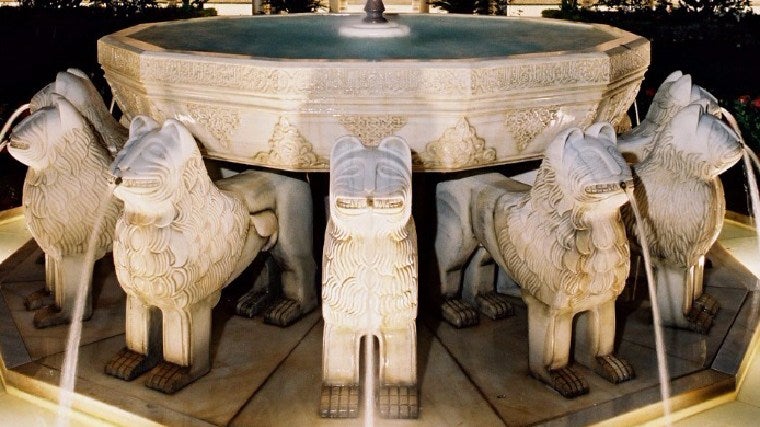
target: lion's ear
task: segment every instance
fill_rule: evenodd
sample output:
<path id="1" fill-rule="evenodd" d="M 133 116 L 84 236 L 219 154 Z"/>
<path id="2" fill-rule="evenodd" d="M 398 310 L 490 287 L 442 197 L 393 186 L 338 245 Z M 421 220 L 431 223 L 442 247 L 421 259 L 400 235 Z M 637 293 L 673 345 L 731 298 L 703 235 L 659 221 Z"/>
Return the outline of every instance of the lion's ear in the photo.
<path id="1" fill-rule="evenodd" d="M 676 81 L 683 76 L 683 75 L 682 71 L 678 70 L 669 74 L 664 81 L 665 82 L 674 82 Z"/>
<path id="2" fill-rule="evenodd" d="M 156 129 L 160 126 L 158 122 L 147 116 L 139 115 L 134 118 L 130 123 L 129 129 L 129 133 L 130 139 L 136 138 L 146 134 L 151 131 Z"/>
<path id="3" fill-rule="evenodd" d="M 379 150 L 392 153 L 398 158 L 403 160 L 404 164 L 409 171 L 411 168 L 411 152 L 407 144 L 403 138 L 395 136 L 391 136 L 383 139 L 380 143 L 378 147 Z"/>
<path id="4" fill-rule="evenodd" d="M 549 159 L 554 165 L 561 165 L 564 155 L 565 148 L 568 142 L 584 138 L 584 134 L 582 130 L 578 128 L 569 128 L 556 135 L 552 142 L 547 147 L 544 153 L 545 159 Z"/>
<path id="5" fill-rule="evenodd" d="M 617 143 L 617 136 L 611 124 L 607 122 L 597 122 L 588 128 L 585 133 L 589 136 L 596 138 L 608 140 L 614 143 Z"/>
<path id="6" fill-rule="evenodd" d="M 81 115 L 77 109 L 65 98 L 53 92 L 50 99 L 52 104 L 59 112 L 59 117 L 64 128 L 75 128 L 83 126 L 83 120 Z"/>
<path id="7" fill-rule="evenodd" d="M 333 145 L 330 156 L 330 159 L 337 159 L 350 152 L 353 151 L 362 146 L 361 142 L 358 138 L 349 135 L 338 138 Z M 331 161 L 331 173 L 334 162 Z"/>
<path id="8" fill-rule="evenodd" d="M 173 119 L 167 119 L 163 124 L 161 131 L 162 134 L 167 134 L 170 136 L 170 140 L 173 141 L 181 147 L 185 155 L 190 155 L 197 148 L 197 144 L 192 134 L 180 121 Z"/>
<path id="9" fill-rule="evenodd" d="M 674 82 L 668 90 L 669 95 L 673 98 L 678 101 L 679 105 L 684 105 L 688 104 L 691 98 L 692 81 L 690 74 L 682 75 L 678 80 Z"/>

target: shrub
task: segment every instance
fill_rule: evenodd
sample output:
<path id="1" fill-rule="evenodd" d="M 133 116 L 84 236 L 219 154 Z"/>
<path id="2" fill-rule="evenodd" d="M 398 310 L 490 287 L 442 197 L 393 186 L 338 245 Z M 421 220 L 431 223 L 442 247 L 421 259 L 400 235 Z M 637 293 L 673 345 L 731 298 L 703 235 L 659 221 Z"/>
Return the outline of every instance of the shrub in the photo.
<path id="1" fill-rule="evenodd" d="M 760 96 L 753 99 L 744 94 L 730 104 L 730 110 L 736 119 L 746 144 L 756 152 L 760 152 Z"/>
<path id="2" fill-rule="evenodd" d="M 428 0 L 428 4 L 435 6 L 448 13 L 457 14 L 500 15 L 506 15 L 508 0 Z"/>
<path id="3" fill-rule="evenodd" d="M 289 13 L 312 13 L 323 7 L 322 0 L 269 0 L 268 3 L 272 9 L 272 13 L 286 12 Z"/>

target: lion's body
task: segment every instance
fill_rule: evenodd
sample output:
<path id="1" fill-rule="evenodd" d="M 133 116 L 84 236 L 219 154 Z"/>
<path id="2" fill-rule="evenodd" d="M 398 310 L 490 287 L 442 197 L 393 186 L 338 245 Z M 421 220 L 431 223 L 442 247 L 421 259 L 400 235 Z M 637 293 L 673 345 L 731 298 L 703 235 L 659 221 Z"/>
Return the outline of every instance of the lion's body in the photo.
<path id="1" fill-rule="evenodd" d="M 311 221 L 299 218 L 299 214 L 310 210 L 310 193 L 307 184 L 291 178 L 260 172 L 245 172 L 218 182 L 220 189 L 210 180 L 194 138 L 178 121 L 167 120 L 162 127 L 151 119 L 139 116 L 132 121 L 129 140 L 112 165 L 111 170 L 118 183 L 114 194 L 125 202 L 124 215 L 118 220 L 114 245 L 114 260 L 118 279 L 127 294 L 126 347 L 106 365 L 106 373 L 128 380 L 153 367 L 146 385 L 166 393 L 173 393 L 203 375 L 210 369 L 209 350 L 211 310 L 219 300 L 221 290 L 242 272 L 260 252 L 278 244 L 272 251 L 280 266 L 286 299 L 288 321 L 294 321 L 316 304 L 313 287 L 314 263 L 310 247 L 297 249 L 296 240 L 307 241 L 302 235 L 311 232 Z M 152 307 L 161 309 L 161 327 Z M 163 336 L 163 343 L 159 344 L 159 331 Z"/>
<path id="2" fill-rule="evenodd" d="M 717 301 L 703 292 L 703 273 L 704 257 L 716 240 L 721 230 L 725 213 L 725 199 L 719 175 L 739 160 L 742 149 L 735 134 L 696 102 L 680 110 L 656 135 L 652 149 L 644 160 L 633 166 L 636 176 L 634 194 L 643 222 L 637 225 L 631 206 L 624 206 L 623 212 L 628 234 L 639 249 L 641 229 L 645 234 L 654 267 L 658 304 L 665 324 L 706 333 L 711 326 L 713 317 L 718 308 Z"/>
<path id="3" fill-rule="evenodd" d="M 55 314 L 46 310 L 35 313 L 35 325 L 39 327 L 49 326 L 67 321 L 73 307 L 77 288 L 85 269 L 90 271 L 86 280 L 91 281 L 92 263 L 111 251 L 115 223 L 121 211 L 121 202 L 111 195 L 108 168 L 112 159 L 99 137 L 84 118 L 66 100 L 58 97 L 52 105 L 38 110 L 14 129 L 10 151 L 18 160 L 29 166 L 24 184 L 23 199 L 27 227 L 46 255 L 46 282 L 49 290 L 54 294 L 60 314 Z M 91 239 L 93 243 L 91 260 L 85 257 Z M 85 318 L 91 314 L 91 303 L 88 298 Z"/>
<path id="4" fill-rule="evenodd" d="M 625 381 L 633 376 L 630 365 L 612 355 L 615 330 L 614 321 L 614 301 L 622 290 L 629 267 L 629 249 L 619 209 L 626 199 L 619 183 L 631 181 L 630 170 L 615 149 L 615 136 L 611 126 L 597 124 L 584 135 L 577 129 L 562 133 L 548 146 L 533 188 L 496 174 L 481 175 L 438 184 L 437 192 L 439 229 L 436 238 L 436 251 L 442 284 L 442 294 L 448 299 L 443 306 L 444 314 L 457 312 L 460 289 L 463 296 L 493 292 L 493 275 L 488 289 L 466 289 L 471 286 L 483 287 L 463 280 L 462 271 L 479 247 L 483 247 L 519 286 L 528 306 L 530 366 L 532 373 L 569 398 L 589 391 L 584 381 L 567 367 L 573 332 L 573 318 L 580 313 L 576 336 L 578 360 L 614 382 Z"/>
<path id="5" fill-rule="evenodd" d="M 374 346 L 374 337 L 378 338 L 380 359 L 378 363 L 380 384 L 386 391 L 400 386 L 411 405 L 402 405 L 407 414 L 394 417 L 416 418 L 416 329 L 415 322 L 417 311 L 417 247 L 415 226 L 411 214 L 411 155 L 407 144 L 398 138 L 385 138 L 378 147 L 366 148 L 355 138 L 345 137 L 335 143 L 331 157 L 330 216 L 326 231 L 323 254 L 322 307 L 325 325 L 323 351 L 323 403 L 320 411 L 323 416 L 355 416 L 358 406 L 345 407 L 345 403 L 332 403 L 332 395 L 341 387 L 359 387 L 359 342 L 365 336 L 365 345 Z M 380 408 L 381 416 L 389 416 L 386 409 Z"/>

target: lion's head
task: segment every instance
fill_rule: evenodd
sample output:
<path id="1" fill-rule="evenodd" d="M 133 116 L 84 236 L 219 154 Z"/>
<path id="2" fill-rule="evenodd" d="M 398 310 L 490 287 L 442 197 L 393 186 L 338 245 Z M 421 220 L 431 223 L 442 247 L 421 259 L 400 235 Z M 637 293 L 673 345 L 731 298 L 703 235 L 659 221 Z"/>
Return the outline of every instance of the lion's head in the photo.
<path id="1" fill-rule="evenodd" d="M 179 121 L 169 119 L 162 126 L 154 120 L 145 116 L 138 116 L 133 119 L 130 125 L 130 136 L 123 149 L 119 152 L 109 170 L 116 180 L 117 186 L 114 191 L 115 196 L 123 200 L 130 209 L 148 213 L 169 210 L 174 199 L 185 194 L 183 181 L 185 170 L 190 162 L 197 166 L 202 164 L 199 150 L 192 135 Z"/>
<path id="2" fill-rule="evenodd" d="M 706 180 L 712 179 L 725 171 L 736 163 L 740 159 L 743 152 L 743 148 L 736 133 L 720 119 L 707 111 L 701 104 L 695 103 L 681 109 L 658 135 L 655 141 L 655 147 L 651 155 L 658 161 L 664 163 L 667 169 L 674 172 Z"/>
<path id="3" fill-rule="evenodd" d="M 93 138 L 92 133 L 88 124 L 75 108 L 63 97 L 56 95 L 51 95 L 50 105 L 39 109 L 19 123 L 13 130 L 10 138 L 9 151 L 17 160 L 35 170 L 39 171 L 55 164 L 61 167 L 79 167 L 75 164 L 64 164 L 69 159 L 83 156 L 87 146 L 88 137 Z M 85 144 L 78 144 L 84 140 Z"/>
<path id="4" fill-rule="evenodd" d="M 332 150 L 330 165 L 330 197 L 331 219 L 339 229 L 358 234 L 377 235 L 385 235 L 392 234 L 399 238 L 411 216 L 411 153 L 409 147 L 400 137 L 386 137 L 377 147 L 366 147 L 355 137 L 344 137 L 337 140 Z"/>
<path id="5" fill-rule="evenodd" d="M 548 195 L 550 204 L 549 208 L 561 212 L 593 204 L 596 208 L 605 207 L 612 209 L 619 207 L 627 200 L 624 188 L 633 184 L 631 171 L 617 148 L 615 131 L 609 123 L 597 123 L 584 132 L 577 128 L 569 129 L 559 134 L 548 146 L 545 153 L 545 158 L 536 181 L 541 180 L 554 188 Z"/>

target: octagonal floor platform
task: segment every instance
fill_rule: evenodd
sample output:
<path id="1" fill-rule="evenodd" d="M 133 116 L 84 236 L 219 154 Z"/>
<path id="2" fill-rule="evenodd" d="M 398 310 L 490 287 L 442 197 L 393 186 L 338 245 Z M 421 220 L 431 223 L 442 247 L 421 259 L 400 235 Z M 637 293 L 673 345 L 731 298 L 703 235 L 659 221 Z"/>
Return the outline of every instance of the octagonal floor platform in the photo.
<path id="1" fill-rule="evenodd" d="M 104 363 L 124 345 L 124 294 L 116 282 L 109 256 L 96 265 L 94 316 L 84 326 L 74 407 L 100 420 L 126 425 L 154 424 L 198 426 L 216 425 L 249 426 L 363 425 L 363 420 L 322 420 L 317 415 L 320 388 L 322 323 L 318 310 L 287 329 L 265 324 L 261 319 L 233 316 L 230 307 L 231 292 L 226 293 L 214 312 L 211 345 L 213 371 L 175 395 L 169 396 L 145 388 L 142 377 L 128 384 L 103 374 Z M 659 401 L 659 392 L 653 334 L 647 301 L 637 297 L 618 304 L 618 353 L 632 362 L 638 377 L 621 385 L 611 385 L 583 367 L 576 366 L 589 382 L 590 394 L 568 401 L 529 376 L 527 362 L 527 330 L 526 307 L 515 298 L 516 315 L 501 321 L 482 320 L 479 326 L 459 331 L 440 321 L 433 306 L 422 301 L 418 323 L 418 367 L 421 396 L 420 418 L 415 421 L 377 421 L 377 425 L 421 426 L 584 425 L 603 420 Z M 750 244 L 752 229 L 729 221 L 718 243 L 708 256 L 714 266 L 706 271 L 707 289 L 723 306 L 709 335 L 666 329 L 665 337 L 675 408 L 730 392 L 735 388 L 735 376 L 757 324 L 760 301 L 756 277 L 731 254 Z M 0 265 L 0 347 L 5 365 L 4 378 L 6 387 L 55 401 L 67 330 L 65 325 L 41 330 L 32 327 L 32 313 L 23 310 L 22 296 L 45 285 L 41 252 L 33 242 L 28 242 Z M 421 282 L 420 296 L 429 284 Z"/>

